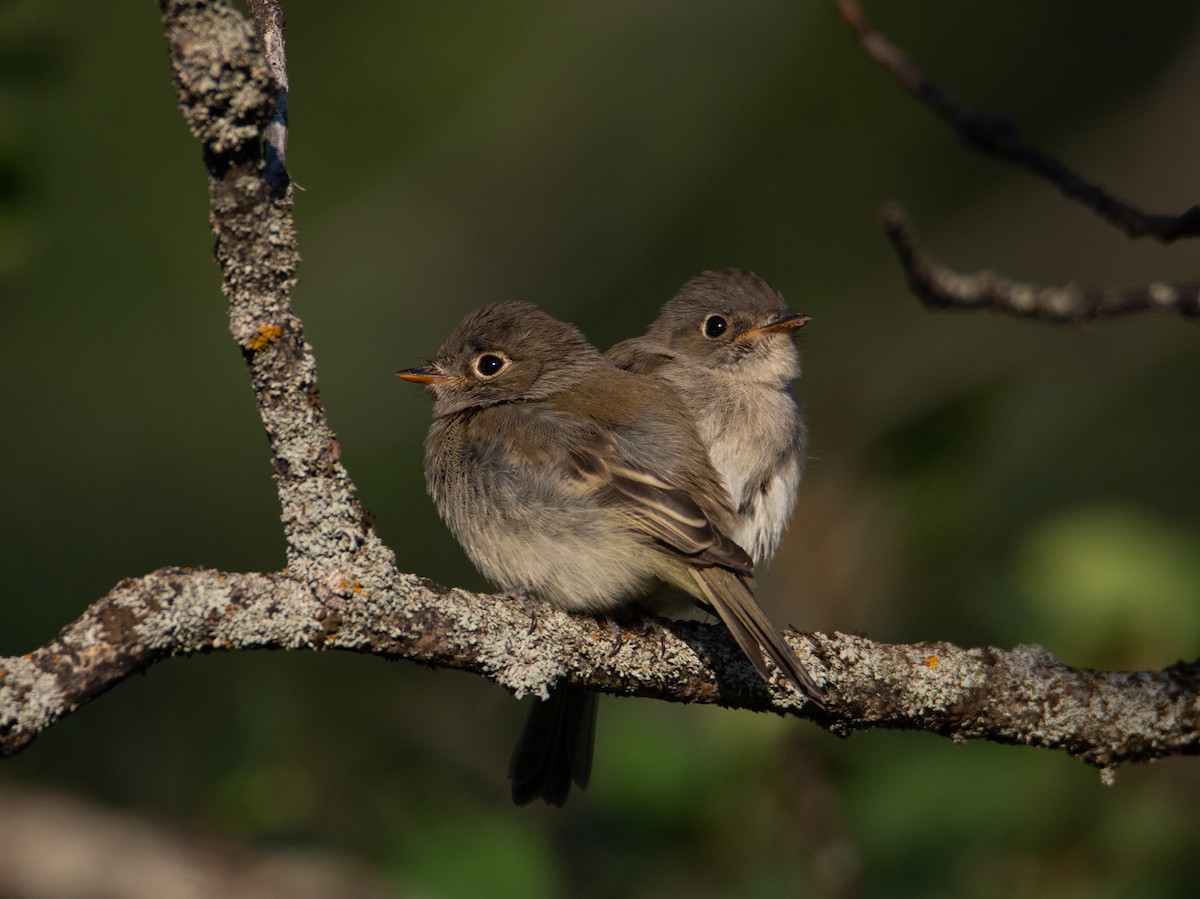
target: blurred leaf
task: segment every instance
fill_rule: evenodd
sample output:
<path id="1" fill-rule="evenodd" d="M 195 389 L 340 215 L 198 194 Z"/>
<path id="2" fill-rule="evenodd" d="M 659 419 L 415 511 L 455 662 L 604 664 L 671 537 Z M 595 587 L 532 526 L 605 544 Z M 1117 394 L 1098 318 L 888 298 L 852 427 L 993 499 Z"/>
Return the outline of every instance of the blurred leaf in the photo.
<path id="1" fill-rule="evenodd" d="M 453 899 L 535 899 L 560 895 L 553 856 L 531 818 L 528 826 L 518 826 L 510 819 L 478 818 L 468 821 L 446 818 L 426 822 L 422 827 L 396 835 L 389 866 L 395 873 L 398 884 L 423 894 Z"/>
<path id="2" fill-rule="evenodd" d="M 1031 528 L 1014 556 L 1013 572 L 1035 635 L 1072 664 L 1105 667 L 1160 668 L 1182 659 L 1200 658 L 1200 533 L 1190 528 L 1172 524 L 1131 506 L 1096 504 L 1060 513 Z"/>

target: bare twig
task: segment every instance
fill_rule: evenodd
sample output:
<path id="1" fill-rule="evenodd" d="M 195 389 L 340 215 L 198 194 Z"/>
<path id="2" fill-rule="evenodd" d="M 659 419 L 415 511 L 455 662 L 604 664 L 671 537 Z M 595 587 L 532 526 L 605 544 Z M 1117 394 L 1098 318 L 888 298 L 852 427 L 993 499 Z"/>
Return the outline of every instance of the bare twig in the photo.
<path id="1" fill-rule="evenodd" d="M 635 629 L 618 639 L 597 621 L 545 608 L 532 634 L 521 602 L 438 586 L 416 575 L 401 573 L 360 507 L 317 395 L 314 362 L 288 298 L 297 262 L 289 192 L 273 193 L 264 173 L 261 133 L 272 114 L 272 80 L 249 26 L 222 1 L 162 0 L 162 13 L 182 108 L 207 155 L 213 225 L 234 338 L 242 348 L 269 443 L 288 546 L 288 567 L 275 575 L 167 568 L 119 584 L 45 645 L 26 655 L 0 659 L 0 754 L 16 754 L 56 721 L 132 674 L 169 657 L 203 652 L 266 649 L 354 651 L 476 672 L 518 695 L 541 694 L 562 681 L 611 693 L 812 716 L 812 708 L 785 683 L 764 684 L 723 627 L 690 622 L 673 624 L 666 635 Z M 803 663 L 827 684 L 830 706 L 819 722 L 839 732 L 876 727 L 923 729 L 961 740 L 976 738 L 1060 749 L 1106 770 L 1118 762 L 1200 752 L 1200 668 L 1181 665 L 1163 672 L 1109 673 L 1068 668 L 1038 648 L 962 649 L 945 643 L 892 646 L 845 634 L 797 636 L 787 637 Z"/>
<path id="2" fill-rule="evenodd" d="M 1186 317 L 1200 319 L 1200 282 L 1173 284 L 1162 282 L 1128 289 L 1092 289 L 1073 284 L 1051 287 L 1014 282 L 989 271 L 966 274 L 954 272 L 923 254 L 913 229 L 900 207 L 886 206 L 881 215 L 884 226 L 909 277 L 910 287 L 928 307 L 967 309 L 984 308 L 1045 321 L 1078 323 L 1150 310 L 1173 310 Z"/>
<path id="3" fill-rule="evenodd" d="M 924 76 L 908 57 L 871 24 L 857 0 L 836 0 L 839 13 L 851 27 L 864 51 L 911 93 L 931 108 L 970 145 L 1024 167 L 1054 184 L 1069 198 L 1080 201 L 1131 238 L 1151 236 L 1164 243 L 1200 235 L 1200 205 L 1194 205 L 1178 216 L 1149 214 L 1113 197 L 1102 188 L 1083 179 L 1061 163 L 1020 139 L 1013 121 L 1002 115 L 978 113 L 966 107 Z"/>

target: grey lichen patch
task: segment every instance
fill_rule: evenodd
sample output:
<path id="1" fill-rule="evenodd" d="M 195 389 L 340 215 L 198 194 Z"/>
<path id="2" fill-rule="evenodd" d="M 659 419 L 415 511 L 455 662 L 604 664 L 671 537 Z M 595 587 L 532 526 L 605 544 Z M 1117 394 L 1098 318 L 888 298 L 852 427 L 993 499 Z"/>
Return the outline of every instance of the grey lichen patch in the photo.
<path id="1" fill-rule="evenodd" d="M 152 651 L 176 654 L 261 645 L 300 646 L 312 641 L 307 636 L 319 628 L 313 617 L 315 603 L 304 605 L 305 592 L 287 579 L 255 574 L 235 574 L 206 570 L 162 569 L 113 592 L 98 617 L 116 620 L 131 626 L 112 643 L 128 647 L 141 645 Z M 150 613 L 147 600 L 152 597 L 157 611 Z M 109 637 L 115 633 L 108 627 Z"/>
<path id="2" fill-rule="evenodd" d="M 45 670 L 28 657 L 5 659 L 6 678 L 0 684 L 0 732 L 6 745 L 13 732 L 23 732 L 32 736 L 61 716 L 67 703 L 59 676 Z"/>
<path id="3" fill-rule="evenodd" d="M 518 696 L 533 695 L 545 696 L 548 688 L 568 677 L 583 678 L 593 674 L 602 651 L 587 652 L 594 647 L 582 631 L 595 630 L 595 623 L 546 608 L 534 633 L 529 631 L 530 620 L 518 602 L 503 597 L 483 595 L 437 586 L 412 575 L 398 575 L 391 588 L 374 592 L 368 603 L 352 602 L 347 607 L 346 620 L 337 637 L 337 645 L 350 649 L 362 630 L 370 634 L 373 652 L 400 653 L 408 657 L 478 672 Z"/>
<path id="4" fill-rule="evenodd" d="M 481 655 L 481 666 L 497 684 L 508 690 L 518 699 L 533 695 L 547 700 L 550 688 L 567 676 L 568 671 L 553 654 L 535 653 L 530 657 L 518 657 L 499 652 L 486 652 Z"/>
<path id="5" fill-rule="evenodd" d="M 503 608 L 508 602 L 501 598 L 480 597 L 481 601 L 472 603 L 468 615 L 469 625 L 478 630 L 499 632 L 494 639 L 478 644 L 476 649 L 482 671 L 519 698 L 531 695 L 547 698 L 549 689 L 570 675 L 572 669 L 568 653 L 563 653 L 563 647 L 578 643 L 579 635 L 570 623 L 548 608 L 539 618 L 535 629 L 530 633 L 528 620 L 512 615 L 512 610 Z M 501 629 L 494 627 L 498 617 L 507 619 L 506 626 Z M 577 657 L 573 661 L 578 665 L 582 660 Z"/>
<path id="6" fill-rule="evenodd" d="M 945 646 L 940 645 L 921 648 L 910 656 L 909 676 L 913 685 L 913 697 L 906 707 L 907 714 L 918 715 L 955 708 L 961 717 L 970 717 L 969 706 L 983 701 L 981 694 L 986 678 L 985 669 L 978 658 Z"/>
<path id="7" fill-rule="evenodd" d="M 245 19 L 223 4 L 167 1 L 162 4 L 181 108 L 192 132 L 214 154 L 232 153 L 248 142 L 257 142 L 273 110 L 274 90 L 266 63 L 255 46 L 252 28 Z"/>
<path id="8" fill-rule="evenodd" d="M 277 578 L 269 591 L 257 594 L 247 601 L 226 604 L 223 615 L 213 628 L 213 641 L 237 648 L 251 648 L 264 647 L 290 649 L 311 649 L 319 645 L 324 626 L 316 616 L 320 608 L 309 591 L 289 579 Z"/>

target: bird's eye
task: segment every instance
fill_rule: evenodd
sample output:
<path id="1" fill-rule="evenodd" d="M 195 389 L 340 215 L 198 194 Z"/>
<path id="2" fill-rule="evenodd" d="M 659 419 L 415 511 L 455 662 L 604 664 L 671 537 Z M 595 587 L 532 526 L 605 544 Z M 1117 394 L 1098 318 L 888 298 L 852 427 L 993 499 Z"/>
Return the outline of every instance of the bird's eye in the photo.
<path id="1" fill-rule="evenodd" d="M 728 321 L 721 315 L 714 314 L 707 317 L 703 326 L 703 333 L 707 338 L 714 339 L 720 336 L 728 329 Z"/>
<path id="2" fill-rule="evenodd" d="M 480 355 L 475 361 L 475 370 L 482 377 L 489 378 L 494 376 L 500 372 L 508 362 L 504 357 L 494 354 L 486 353 Z"/>

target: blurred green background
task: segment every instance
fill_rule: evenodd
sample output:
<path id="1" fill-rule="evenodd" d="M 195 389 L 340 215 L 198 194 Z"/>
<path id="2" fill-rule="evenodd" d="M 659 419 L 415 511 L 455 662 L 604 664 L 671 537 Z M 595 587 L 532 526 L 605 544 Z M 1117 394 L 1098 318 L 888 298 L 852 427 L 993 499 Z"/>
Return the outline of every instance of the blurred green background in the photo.
<path id="1" fill-rule="evenodd" d="M 1133 244 L 1032 177 L 972 153 L 865 59 L 828 2 L 331 3 L 286 1 L 292 125 L 289 158 L 303 261 L 294 299 L 319 363 L 322 394 L 363 500 L 403 566 L 447 584 L 485 588 L 424 497 L 420 461 L 430 401 L 391 372 L 424 361 L 467 310 L 495 299 L 529 299 L 578 325 L 601 347 L 642 330 L 677 286 L 706 267 L 753 267 L 813 319 L 799 336 L 813 445 L 795 521 L 760 594 L 774 618 L 806 629 L 860 631 L 883 641 L 946 639 L 970 645 L 1036 642 L 1076 666 L 1158 668 L 1200 655 L 1200 354 L 1196 324 L 1153 314 L 1083 327 L 1052 327 L 986 314 L 930 314 L 911 296 L 876 222 L 882 201 L 904 202 L 934 253 L 961 271 L 992 267 L 1021 280 L 1118 286 L 1198 277 L 1196 245 Z M 603 708 L 593 787 L 561 811 L 510 807 L 503 770 L 523 709 L 503 692 L 473 677 L 349 655 L 213 655 L 157 665 L 69 717 L 0 768 L 0 779 L 58 789 L 249 844 L 330 851 L 364 861 L 401 892 L 443 897 L 635 896 L 1190 897 L 1200 894 L 1200 762 L 1182 759 L 1119 770 L 1114 787 L 1065 755 L 879 731 L 840 740 L 804 723 L 712 709 L 610 699 Z M 122 579 L 169 563 L 270 571 L 284 562 L 266 449 L 238 351 L 228 336 L 208 225 L 204 166 L 178 112 L 154 6 L 8 2 L 0 6 L 0 359 L 7 427 L 0 562 L 9 579 L 0 654 L 28 652 Z M 1005 110 L 1042 147 L 1150 211 L 1177 212 L 1198 201 L 1200 9 L 1188 0 L 1147 4 L 937 2 L 869 5 L 868 12 L 935 80 L 976 108 Z"/>

